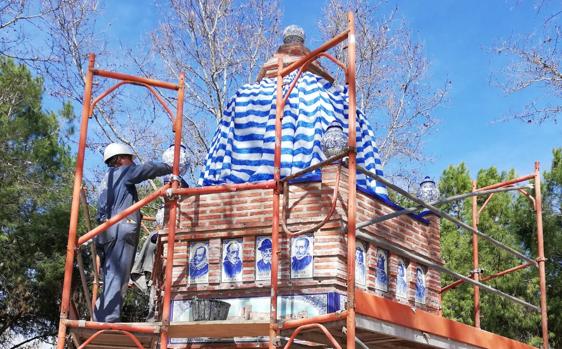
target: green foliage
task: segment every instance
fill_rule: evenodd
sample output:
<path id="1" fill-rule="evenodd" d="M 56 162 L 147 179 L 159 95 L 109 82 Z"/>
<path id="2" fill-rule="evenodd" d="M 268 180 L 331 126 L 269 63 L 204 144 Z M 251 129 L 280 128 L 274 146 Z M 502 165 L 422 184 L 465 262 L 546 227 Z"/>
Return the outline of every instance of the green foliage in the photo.
<path id="1" fill-rule="evenodd" d="M 76 130 L 75 127 L 76 114 L 75 116 L 73 105 L 69 102 L 65 102 L 62 109 L 59 113 L 61 120 L 65 122 L 64 123 L 66 127 L 64 130 L 64 136 L 68 137 L 73 136 Z"/>
<path id="2" fill-rule="evenodd" d="M 68 149 L 58 142 L 59 125 L 56 114 L 44 112 L 41 108 L 42 79 L 32 77 L 26 67 L 18 65 L 7 59 L 0 59 L 0 183 L 0 227 L 0 340 L 0 346 L 9 342 L 15 333 L 28 337 L 55 334 L 58 323 L 59 304 L 68 229 L 70 168 L 72 164 Z"/>
<path id="3" fill-rule="evenodd" d="M 550 171 L 543 172 L 544 181 L 541 186 L 543 211 L 544 250 L 547 260 L 546 265 L 547 299 L 549 319 L 549 328 L 551 335 L 551 343 L 554 348 L 562 348 L 562 220 L 561 211 L 562 195 L 562 148 L 553 149 L 553 159 Z M 533 255 L 537 255 L 537 248 L 536 223 L 534 218 L 535 212 L 528 200 L 520 199 L 517 203 L 518 215 L 514 217 L 513 228 L 525 245 L 529 247 Z"/>
<path id="4" fill-rule="evenodd" d="M 544 179 L 545 183 L 542 185 L 543 199 L 543 223 L 545 246 L 545 255 L 547 259 L 546 268 L 547 290 L 547 297 L 549 317 L 549 329 L 553 338 L 553 348 L 562 348 L 562 241 L 562 148 L 558 148 L 553 151 L 553 163 L 549 172 L 544 173 Z M 537 245 L 533 239 L 532 245 L 534 249 Z"/>
<path id="5" fill-rule="evenodd" d="M 125 297 L 122 312 L 122 317 L 121 321 L 128 322 L 144 322 L 147 317 L 149 309 L 149 296 L 138 289 L 138 288 L 134 287 L 129 289 Z"/>
<path id="6" fill-rule="evenodd" d="M 528 199 L 510 192 L 494 194 L 480 215 L 478 225 L 479 230 L 509 246 L 529 254 L 534 251 L 532 242 L 523 237 L 536 236 L 536 230 L 532 225 L 534 212 L 528 204 Z M 486 330 L 532 344 L 540 343 L 540 316 L 500 296 L 481 290 L 481 327 Z M 448 268 L 468 276 L 473 269 L 472 258 L 472 233 L 465 231 L 442 219 L 442 254 Z M 539 304 L 539 291 L 538 274 L 535 268 L 527 268 L 487 282 L 491 286 L 507 293 L 535 304 Z M 474 321 L 473 296 L 474 288 L 468 284 L 444 293 L 443 298 L 444 316 L 472 325 Z M 482 276 L 490 275 L 523 263 L 480 237 L 479 242 L 479 267 L 484 270 Z M 444 172 L 439 185 L 444 197 L 471 191 L 472 185 L 468 170 L 464 164 L 447 168 Z M 478 188 L 515 178 L 515 171 L 501 172 L 493 167 L 480 170 L 477 175 Z M 461 202 L 446 208 L 467 223 L 472 222 L 472 197 Z M 488 196 L 482 196 L 477 198 L 478 208 L 483 205 Z M 443 286 L 455 280 L 443 275 Z"/>

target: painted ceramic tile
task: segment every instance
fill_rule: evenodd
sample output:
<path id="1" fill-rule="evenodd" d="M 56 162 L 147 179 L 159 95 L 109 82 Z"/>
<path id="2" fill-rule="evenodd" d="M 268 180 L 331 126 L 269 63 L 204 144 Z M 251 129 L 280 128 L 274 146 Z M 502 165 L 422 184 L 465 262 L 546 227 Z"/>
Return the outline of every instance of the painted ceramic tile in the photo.
<path id="1" fill-rule="evenodd" d="M 292 239 L 291 254 L 291 278 L 313 278 L 313 257 L 314 253 L 313 246 L 313 236 L 309 235 L 302 235 Z"/>
<path id="2" fill-rule="evenodd" d="M 408 268 L 407 263 L 403 260 L 399 258 L 397 265 L 397 270 L 396 293 L 396 298 L 407 299 L 408 297 Z"/>
<path id="3" fill-rule="evenodd" d="M 229 239 L 223 240 L 222 249 L 222 256 L 221 263 L 222 267 L 221 280 L 223 282 L 242 282 L 242 274 L 243 264 L 242 255 L 243 257 L 242 248 L 242 239 Z"/>
<path id="4" fill-rule="evenodd" d="M 208 283 L 208 275 L 209 269 L 208 258 L 209 252 L 209 245 L 208 241 L 199 242 L 190 244 L 189 259 L 189 283 Z"/>
<path id="5" fill-rule="evenodd" d="M 416 269 L 416 274 L 415 285 L 416 289 L 415 296 L 415 301 L 416 303 L 425 304 L 426 302 L 426 287 L 425 272 L 423 268 L 418 266 Z"/>
<path id="6" fill-rule="evenodd" d="M 256 237 L 256 262 L 255 266 L 256 274 L 256 280 L 270 280 L 271 276 L 271 266 L 272 244 L 271 237 L 267 236 Z"/>
<path id="7" fill-rule="evenodd" d="M 357 285 L 364 287 L 366 286 L 367 267 L 366 262 L 366 250 L 365 245 L 361 242 L 357 241 L 356 249 L 355 262 L 355 281 Z"/>
<path id="8" fill-rule="evenodd" d="M 388 255 L 387 251 L 381 249 L 377 249 L 376 277 L 375 284 L 375 288 L 382 291 L 388 291 Z"/>

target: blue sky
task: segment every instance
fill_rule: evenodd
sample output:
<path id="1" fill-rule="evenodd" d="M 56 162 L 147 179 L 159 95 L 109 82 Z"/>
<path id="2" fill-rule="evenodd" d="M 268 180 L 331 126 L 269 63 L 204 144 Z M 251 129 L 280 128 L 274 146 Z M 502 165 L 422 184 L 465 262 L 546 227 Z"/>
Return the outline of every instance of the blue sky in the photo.
<path id="1" fill-rule="evenodd" d="M 500 41 L 522 31 L 529 32 L 542 23 L 541 17 L 536 15 L 531 1 L 514 6 L 516 1 L 446 1 L 432 2 L 432 9 L 427 9 L 420 1 L 413 1 L 400 9 L 419 39 L 424 43 L 432 64 L 431 75 L 438 81 L 447 76 L 453 82 L 448 104 L 437 112 L 441 122 L 435 135 L 428 138 L 427 149 L 436 161 L 427 168 L 433 176 L 449 164 L 465 161 L 473 173 L 480 168 L 494 165 L 501 169 L 515 168 L 519 173 L 532 172 L 534 160 L 540 160 L 545 169 L 550 166 L 552 148 L 560 146 L 561 127 L 552 123 L 535 126 L 516 121 L 504 122 L 493 122 L 505 117 L 522 106 L 524 101 L 533 97 L 544 98 L 543 91 L 535 91 L 506 97 L 498 88 L 489 84 L 492 74 L 498 71 L 505 62 L 490 52 L 491 48 Z"/>
<path id="2" fill-rule="evenodd" d="M 441 87 L 447 79 L 453 83 L 446 103 L 435 112 L 439 123 L 434 133 L 426 138 L 425 151 L 433 160 L 423 165 L 420 172 L 437 178 L 448 165 L 465 161 L 474 176 L 479 168 L 495 166 L 502 170 L 515 168 L 519 174 L 532 173 L 534 160 L 540 160 L 544 170 L 550 167 L 552 148 L 561 146 L 562 126 L 550 122 L 540 125 L 526 124 L 519 121 L 497 122 L 522 106 L 523 102 L 533 97 L 540 99 L 549 98 L 540 90 L 508 96 L 489 83 L 492 76 L 506 62 L 489 51 L 495 44 L 519 32 L 530 32 L 542 23 L 542 17 L 535 12 L 533 1 L 523 2 L 503 0 L 493 1 L 478 0 L 470 1 L 436 0 L 430 2 L 416 1 L 388 2 L 388 8 L 397 7 L 399 16 L 404 19 L 418 41 L 424 44 L 426 54 L 430 60 L 429 82 Z M 159 19 L 154 16 L 154 5 L 149 1 L 122 0 L 117 2 L 104 2 L 104 19 L 109 25 L 105 31 L 111 43 L 127 42 L 127 46 L 140 46 Z M 325 0 L 286 0 L 282 1 L 283 25 L 297 24 L 303 27 L 307 33 L 307 45 L 312 48 L 321 43 L 316 28 Z"/>

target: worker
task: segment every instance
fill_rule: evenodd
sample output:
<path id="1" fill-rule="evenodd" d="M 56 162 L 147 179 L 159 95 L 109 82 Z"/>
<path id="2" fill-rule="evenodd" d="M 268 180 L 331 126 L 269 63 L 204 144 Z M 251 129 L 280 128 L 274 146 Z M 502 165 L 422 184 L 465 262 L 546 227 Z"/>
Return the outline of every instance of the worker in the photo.
<path id="1" fill-rule="evenodd" d="M 126 292 L 139 238 L 141 217 L 139 209 L 114 225 L 96 237 L 95 241 L 100 257 L 103 274 L 103 292 L 96 302 L 94 313 L 94 320 L 100 322 L 120 322 L 123 299 Z M 109 168 L 102 182 L 99 192 L 97 219 L 100 224 L 123 211 L 139 200 L 135 185 L 146 180 L 172 173 L 172 166 L 162 162 L 150 162 L 138 165 L 133 162 L 133 150 L 125 144 L 113 143 L 107 146 L 104 152 L 104 161 Z"/>

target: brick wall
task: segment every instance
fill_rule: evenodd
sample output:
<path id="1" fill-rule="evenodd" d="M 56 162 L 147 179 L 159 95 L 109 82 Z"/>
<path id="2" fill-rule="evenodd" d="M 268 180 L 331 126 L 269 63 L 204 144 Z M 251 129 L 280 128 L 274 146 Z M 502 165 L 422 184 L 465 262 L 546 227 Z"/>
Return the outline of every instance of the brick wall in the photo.
<path id="1" fill-rule="evenodd" d="M 437 271 L 415 263 L 390 251 L 386 251 L 389 255 L 388 269 L 389 273 L 389 286 L 387 291 L 380 291 L 375 288 L 376 272 L 376 254 L 379 247 L 371 243 L 363 242 L 364 245 L 368 246 L 367 261 L 369 268 L 366 289 L 378 295 L 417 307 L 432 312 L 439 312 L 440 306 L 440 276 Z M 362 228 L 364 232 L 382 239 L 409 252 L 442 265 L 440 241 L 439 219 L 433 215 L 426 216 L 424 220 L 418 219 L 408 215 L 404 215 Z M 356 217 L 357 223 L 367 221 L 373 218 L 391 213 L 396 210 L 385 203 L 357 190 L 357 206 Z M 396 297 L 396 275 L 398 259 L 402 259 L 407 266 L 409 289 L 409 295 L 406 299 Z M 347 169 L 341 171 L 340 187 L 337 210 L 339 216 L 345 223 L 347 214 Z M 421 304 L 415 301 L 415 277 L 416 267 L 422 268 L 425 272 L 425 279 L 427 291 L 425 303 Z M 337 166 L 331 166 L 324 169 L 322 175 L 322 181 L 324 185 L 333 188 L 336 178 Z"/>
<path id="2" fill-rule="evenodd" d="M 269 280 L 260 281 L 255 279 L 256 237 L 271 235 L 272 207 L 272 190 L 252 190 L 248 191 L 187 197 L 180 201 L 174 260 L 172 299 L 189 299 L 195 296 L 219 298 L 266 296 L 270 295 Z M 335 291 L 344 294 L 346 290 L 346 235 L 344 230 L 347 206 L 347 171 L 344 167 L 342 171 L 336 211 L 329 221 L 319 230 L 313 233 L 314 251 L 313 278 L 290 279 L 290 241 L 281 231 L 280 272 L 279 291 L 281 295 L 325 293 Z M 407 250 L 441 264 L 438 218 L 431 216 L 428 223 L 406 215 L 365 228 L 365 232 L 386 240 Z M 331 166 L 323 169 L 322 182 L 312 182 L 289 185 L 288 224 L 290 230 L 295 231 L 309 227 L 321 221 L 329 211 L 337 166 Z M 439 295 L 440 281 L 439 274 L 435 271 L 405 260 L 408 273 L 408 294 L 406 298 L 396 300 L 434 312 L 438 312 L 440 301 Z M 386 292 L 376 288 L 377 258 L 378 247 L 371 243 L 362 242 L 366 248 L 367 281 L 365 286 L 357 286 L 386 298 L 395 299 L 398 255 L 390 252 L 388 259 L 388 287 Z M 242 238 L 243 275 L 241 282 L 221 282 L 222 239 Z M 189 284 L 188 274 L 189 244 L 208 240 L 209 246 L 209 272 L 208 283 Z M 363 193 L 357 192 L 357 221 L 362 222 L 375 216 L 394 212 L 393 208 Z M 415 303 L 415 275 L 416 267 L 424 269 L 427 294 L 425 304 Z"/>

